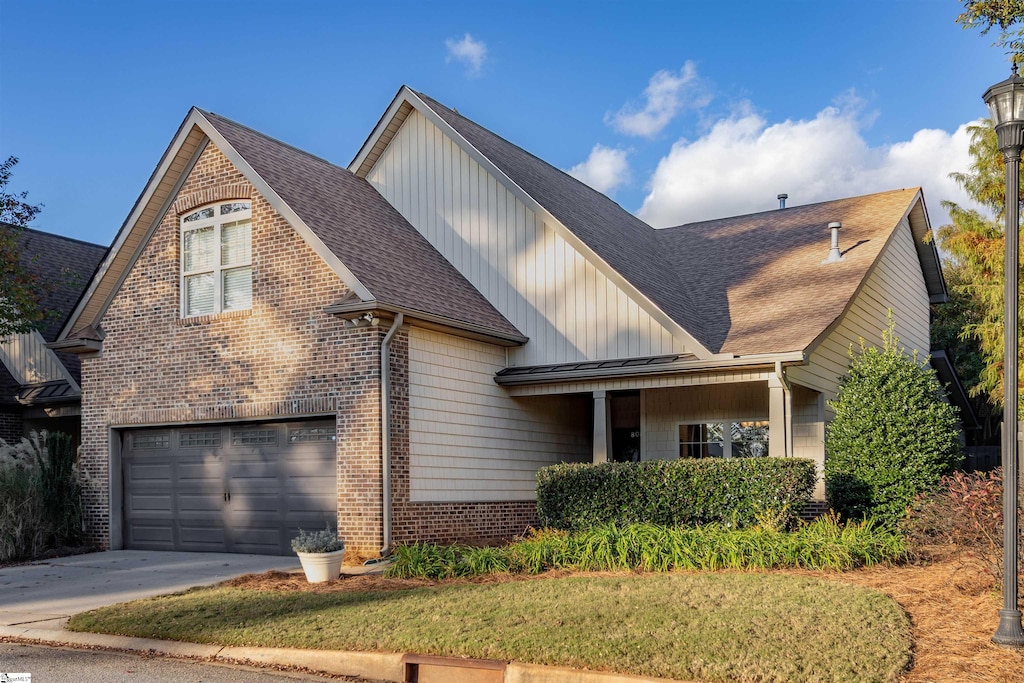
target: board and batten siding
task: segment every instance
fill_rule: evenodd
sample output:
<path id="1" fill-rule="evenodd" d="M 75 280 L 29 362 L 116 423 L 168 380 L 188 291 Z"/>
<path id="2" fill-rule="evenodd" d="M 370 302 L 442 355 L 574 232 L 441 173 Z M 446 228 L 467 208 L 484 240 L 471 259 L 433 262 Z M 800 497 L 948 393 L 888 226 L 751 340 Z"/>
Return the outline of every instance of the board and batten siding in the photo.
<path id="1" fill-rule="evenodd" d="M 566 396 L 516 398 L 509 395 L 493 381 L 494 374 L 505 366 L 505 348 L 415 327 L 409 329 L 409 437 L 411 502 L 478 502 L 535 500 L 536 472 L 541 467 L 563 461 L 587 461 L 591 458 L 589 412 L 593 405 L 586 397 Z"/>
<path id="2" fill-rule="evenodd" d="M 687 351 L 683 342 L 676 338 L 504 186 L 432 122 L 414 110 L 408 117 L 367 176 L 367 180 L 530 341 L 508 353 L 511 366 L 682 353 Z"/>
<path id="3" fill-rule="evenodd" d="M 53 351 L 45 346 L 46 342 L 37 330 L 28 333 L 12 335 L 0 344 L 0 358 L 14 379 L 21 384 L 32 384 L 53 381 L 64 380 L 76 386 L 74 381 L 69 375 Z"/>
<path id="4" fill-rule="evenodd" d="M 858 348 L 862 337 L 869 346 L 882 347 L 882 333 L 887 327 L 887 311 L 892 308 L 896 325 L 895 330 L 902 346 L 910 353 L 916 349 L 922 362 L 930 351 L 929 325 L 930 321 L 929 297 L 908 220 L 903 219 L 876 266 L 840 323 L 811 355 L 807 365 L 787 368 L 787 376 L 791 381 L 822 392 L 826 399 L 835 399 L 840 378 L 849 369 L 849 347 Z"/>

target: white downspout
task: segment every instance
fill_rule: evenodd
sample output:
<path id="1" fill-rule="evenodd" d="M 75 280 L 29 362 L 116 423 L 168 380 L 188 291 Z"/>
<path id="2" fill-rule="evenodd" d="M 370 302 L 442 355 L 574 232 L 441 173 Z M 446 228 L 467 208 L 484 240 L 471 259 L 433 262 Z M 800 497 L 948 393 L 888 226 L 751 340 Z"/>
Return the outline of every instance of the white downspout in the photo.
<path id="1" fill-rule="evenodd" d="M 775 361 L 775 372 L 776 376 L 780 381 L 783 388 L 785 411 L 783 422 L 785 429 L 784 439 L 785 457 L 793 457 L 793 414 L 792 387 L 785 374 L 781 361 Z"/>
<path id="2" fill-rule="evenodd" d="M 391 553 L 392 531 L 391 468 L 390 427 L 390 362 L 389 355 L 390 343 L 394 335 L 404 322 L 404 317 L 403 313 L 397 313 L 391 326 L 383 339 L 380 350 L 381 358 L 381 422 L 383 505 L 383 546 L 380 552 L 382 557 L 386 557 Z"/>

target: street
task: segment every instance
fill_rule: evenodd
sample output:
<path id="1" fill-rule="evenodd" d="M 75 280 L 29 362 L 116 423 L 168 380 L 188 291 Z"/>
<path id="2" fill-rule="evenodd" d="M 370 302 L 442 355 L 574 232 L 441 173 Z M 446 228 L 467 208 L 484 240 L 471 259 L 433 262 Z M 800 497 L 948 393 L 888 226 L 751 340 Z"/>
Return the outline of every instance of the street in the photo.
<path id="1" fill-rule="evenodd" d="M 301 681 L 356 680 L 322 677 L 296 672 L 269 672 L 258 668 L 205 663 L 186 660 L 142 656 L 117 652 L 87 650 L 6 643 L 0 643 L 0 676 L 5 673 L 32 673 L 32 683 L 166 683 L 272 683 Z"/>

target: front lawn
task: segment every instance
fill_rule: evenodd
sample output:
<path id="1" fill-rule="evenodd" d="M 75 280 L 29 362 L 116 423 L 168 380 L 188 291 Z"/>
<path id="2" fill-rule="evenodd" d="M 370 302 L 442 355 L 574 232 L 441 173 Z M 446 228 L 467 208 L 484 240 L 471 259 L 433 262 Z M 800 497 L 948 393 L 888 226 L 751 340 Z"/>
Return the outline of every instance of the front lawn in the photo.
<path id="1" fill-rule="evenodd" d="M 520 661 L 672 678 L 714 681 L 896 681 L 910 659 L 910 624 L 897 603 L 874 590 L 803 576 L 740 573 L 676 574 L 579 576 L 480 583 L 460 582 L 403 590 L 314 592 L 257 590 L 227 586 L 203 589 L 106 608 L 72 617 L 69 629 L 228 645 L 404 652 Z"/>

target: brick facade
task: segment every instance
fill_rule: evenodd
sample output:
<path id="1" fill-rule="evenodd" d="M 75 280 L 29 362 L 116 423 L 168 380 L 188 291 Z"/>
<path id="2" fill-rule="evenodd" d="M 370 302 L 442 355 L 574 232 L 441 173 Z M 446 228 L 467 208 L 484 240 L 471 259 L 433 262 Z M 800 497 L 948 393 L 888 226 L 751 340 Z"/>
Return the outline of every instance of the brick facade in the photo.
<path id="1" fill-rule="evenodd" d="M 101 323 L 106 335 L 101 353 L 82 357 L 82 463 L 91 483 L 85 494 L 86 518 L 91 541 L 104 548 L 110 543 L 110 434 L 123 427 L 217 421 L 276 419 L 312 415 L 337 415 L 338 527 L 350 550 L 362 556 L 375 556 L 383 544 L 380 425 L 380 347 L 390 321 L 385 319 L 377 326 L 351 328 L 322 309 L 347 294 L 346 287 L 324 262 L 212 144 L 200 158 L 111 303 Z M 207 203 L 240 198 L 252 199 L 253 306 L 251 310 L 180 319 L 180 216 Z M 491 540 L 518 534 L 535 522 L 535 503 L 417 504 L 409 503 L 409 444 L 408 329 L 395 334 L 391 347 L 392 374 L 393 538 L 394 542 Z"/>
<path id="2" fill-rule="evenodd" d="M 23 434 L 23 426 L 22 417 L 20 412 L 10 411 L 0 411 L 0 438 L 9 443 L 14 443 L 19 442 Z"/>
<path id="3" fill-rule="evenodd" d="M 384 331 L 378 327 L 346 328 L 341 319 L 323 312 L 323 307 L 348 293 L 342 281 L 212 144 L 203 153 L 179 192 L 177 205 L 165 215 L 101 320 L 106 336 L 101 353 L 83 357 L 82 462 L 91 482 L 85 497 L 87 523 L 91 540 L 105 548 L 110 540 L 109 429 L 131 425 L 186 423 L 199 420 L 284 419 L 294 415 L 337 414 L 339 527 L 353 549 L 379 549 L 381 541 L 379 406 L 379 347 Z M 206 316 L 186 321 L 180 319 L 179 262 L 179 213 L 209 200 L 252 198 L 253 307 L 250 312 Z"/>

